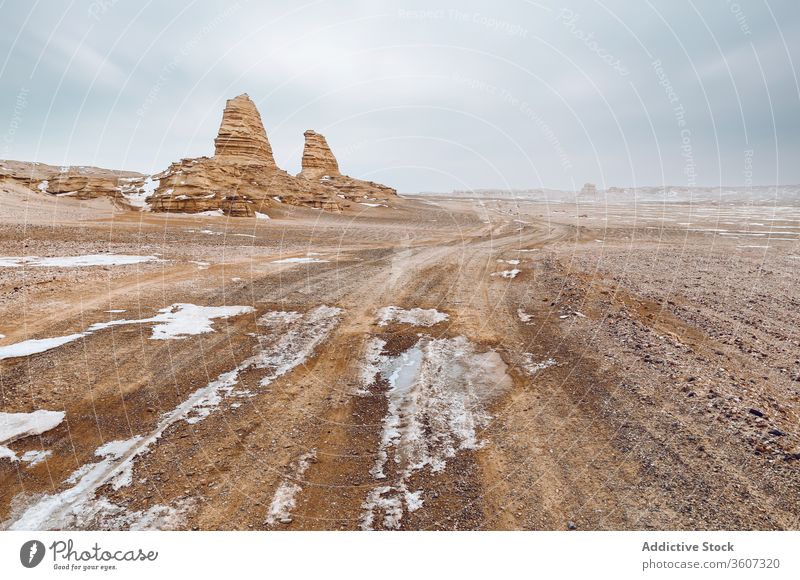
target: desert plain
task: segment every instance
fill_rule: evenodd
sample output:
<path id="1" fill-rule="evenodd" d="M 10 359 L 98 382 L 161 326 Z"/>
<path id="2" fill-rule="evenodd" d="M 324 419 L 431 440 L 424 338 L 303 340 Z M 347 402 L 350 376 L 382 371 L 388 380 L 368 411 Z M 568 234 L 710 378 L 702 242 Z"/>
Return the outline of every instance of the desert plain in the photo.
<path id="1" fill-rule="evenodd" d="M 80 199 L 6 187 L 0 203 L 0 412 L 31 420 L 0 442 L 0 521 L 4 529 L 469 530 L 798 529 L 800 514 L 800 299 L 796 284 L 800 258 L 800 204 L 716 200 L 637 200 L 635 196 L 548 199 L 519 196 L 400 195 L 337 212 L 275 202 L 266 216 L 139 212 L 107 198 Z"/>

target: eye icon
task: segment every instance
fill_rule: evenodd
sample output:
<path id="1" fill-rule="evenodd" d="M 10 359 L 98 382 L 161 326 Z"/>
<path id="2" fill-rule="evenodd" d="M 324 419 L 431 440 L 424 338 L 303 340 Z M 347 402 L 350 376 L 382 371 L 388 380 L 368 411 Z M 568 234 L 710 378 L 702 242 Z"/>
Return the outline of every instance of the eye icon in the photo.
<path id="1" fill-rule="evenodd" d="M 43 543 L 37 540 L 30 540 L 23 544 L 20 550 L 20 560 L 23 566 L 27 568 L 33 568 L 40 564 L 45 555 L 45 547 Z"/>

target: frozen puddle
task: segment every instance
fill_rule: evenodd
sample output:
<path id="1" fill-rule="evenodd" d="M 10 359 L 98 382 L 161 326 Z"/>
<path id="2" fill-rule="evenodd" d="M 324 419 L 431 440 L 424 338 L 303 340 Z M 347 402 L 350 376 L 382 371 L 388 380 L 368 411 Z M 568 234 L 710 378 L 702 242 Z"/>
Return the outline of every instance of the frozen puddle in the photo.
<path id="1" fill-rule="evenodd" d="M 481 352 L 464 337 L 434 339 L 423 335 L 415 346 L 395 356 L 381 354 L 386 342 L 375 337 L 368 346 L 367 363 L 364 373 L 367 384 L 385 384 L 388 409 L 382 423 L 381 437 L 376 461 L 370 472 L 374 479 L 387 483 L 371 490 L 362 506 L 361 528 L 366 530 L 375 528 L 398 529 L 403 515 L 420 509 L 424 505 L 423 490 L 409 490 L 409 478 L 416 472 L 426 469 L 438 474 L 445 469 L 447 460 L 461 451 L 478 449 L 481 445 L 477 434 L 491 419 L 484 404 L 495 395 L 511 386 L 505 363 L 495 351 Z"/>
<path id="2" fill-rule="evenodd" d="M 299 458 L 296 463 L 293 474 L 291 479 L 284 480 L 277 489 L 273 497 L 265 523 L 269 525 L 273 525 L 277 523 L 292 523 L 291 513 L 296 504 L 296 496 L 302 489 L 300 483 L 300 479 L 307 470 L 310 464 L 316 460 L 316 450 L 314 449 Z"/>
<path id="3" fill-rule="evenodd" d="M 0 257 L 0 267 L 19 267 L 23 266 L 34 267 L 85 267 L 98 266 L 127 265 L 148 262 L 160 261 L 159 257 L 152 255 L 147 256 L 141 255 L 101 254 L 58 257 L 39 257 L 35 256 L 21 257 Z"/>
<path id="4" fill-rule="evenodd" d="M 255 369 L 263 371 L 259 384 L 264 387 L 306 361 L 337 325 L 340 309 L 321 305 L 305 314 L 280 312 L 258 319 L 267 332 L 258 336 L 260 345 L 255 353 L 230 371 L 225 372 L 205 386 L 196 390 L 171 411 L 163 415 L 155 429 L 147 434 L 137 435 L 128 440 L 108 442 L 94 452 L 102 461 L 84 465 L 73 473 L 65 482 L 71 486 L 57 494 L 43 496 L 27 507 L 19 516 L 4 524 L 7 529 L 18 530 L 51 529 L 65 529 L 86 527 L 143 529 L 149 526 L 171 526 L 180 520 L 180 509 L 157 505 L 147 512 L 128 512 L 103 497 L 95 497 L 97 489 L 109 483 L 115 490 L 131 484 L 135 459 L 149 453 L 168 428 L 182 421 L 193 424 L 201 421 L 218 409 L 224 398 L 235 395 L 241 373 Z"/>
<path id="5" fill-rule="evenodd" d="M 448 320 L 448 315 L 435 309 L 420 309 L 422 308 L 405 309 L 395 306 L 389 306 L 378 310 L 378 326 L 386 326 L 392 322 L 408 324 L 419 326 L 429 327 L 444 321 Z"/>
<path id="6" fill-rule="evenodd" d="M 29 413 L 0 413 L 0 459 L 8 459 L 16 463 L 19 459 L 14 451 L 4 446 L 19 439 L 35 435 L 39 435 L 56 427 L 62 422 L 65 416 L 64 412 L 56 411 L 39 410 Z M 51 451 L 29 451 L 22 455 L 22 461 L 29 463 L 29 467 L 38 463 L 50 455 Z"/>
<path id="7" fill-rule="evenodd" d="M 88 327 L 86 331 L 59 337 L 43 339 L 32 339 L 0 347 L 0 360 L 31 355 L 47 351 L 90 335 L 98 331 L 111 327 L 135 324 L 153 323 L 151 340 L 183 339 L 189 336 L 213 332 L 213 319 L 227 318 L 251 312 L 253 308 L 249 306 L 230 306 L 212 307 L 198 306 L 193 304 L 179 303 L 159 310 L 157 315 L 149 318 L 128 320 L 124 319 L 96 323 Z"/>

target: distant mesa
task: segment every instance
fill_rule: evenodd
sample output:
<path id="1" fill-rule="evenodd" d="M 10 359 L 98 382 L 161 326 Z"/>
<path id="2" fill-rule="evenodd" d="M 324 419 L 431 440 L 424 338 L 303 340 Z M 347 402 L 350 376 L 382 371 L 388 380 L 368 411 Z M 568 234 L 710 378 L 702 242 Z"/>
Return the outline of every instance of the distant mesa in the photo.
<path id="1" fill-rule="evenodd" d="M 0 185 L 11 183 L 35 191 L 56 195 L 69 195 L 84 198 L 108 196 L 128 206 L 160 212 L 196 213 L 220 210 L 229 216 L 250 216 L 281 204 L 310 207 L 333 212 L 342 212 L 358 203 L 371 206 L 385 205 L 398 195 L 393 188 L 369 181 L 360 180 L 341 174 L 337 161 L 324 136 L 311 130 L 306 131 L 301 172 L 295 177 L 278 167 L 257 107 L 246 93 L 227 101 L 215 143 L 214 157 L 187 158 L 173 163 L 163 172 L 150 176 L 134 173 L 83 167 L 58 167 L 40 164 L 9 161 L 0 162 Z"/>
<path id="2" fill-rule="evenodd" d="M 587 182 L 583 186 L 580 193 L 586 195 L 596 195 L 597 193 L 597 188 L 595 184 Z"/>

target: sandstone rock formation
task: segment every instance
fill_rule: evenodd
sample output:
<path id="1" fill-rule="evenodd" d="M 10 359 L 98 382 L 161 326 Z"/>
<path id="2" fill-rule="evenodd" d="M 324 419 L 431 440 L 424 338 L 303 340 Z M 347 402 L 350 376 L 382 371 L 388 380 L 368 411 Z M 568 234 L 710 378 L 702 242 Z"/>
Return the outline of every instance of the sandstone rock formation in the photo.
<path id="1" fill-rule="evenodd" d="M 385 206 L 397 192 L 392 188 L 371 182 L 355 179 L 340 173 L 337 161 L 323 136 L 313 131 L 306 131 L 301 173 L 294 177 L 277 166 L 257 107 L 245 93 L 227 101 L 215 144 L 214 156 L 185 159 L 172 163 L 165 171 L 151 176 L 136 173 L 87 167 L 58 167 L 35 163 L 0 162 L 0 188 L 4 182 L 11 182 L 42 194 L 67 195 L 85 198 L 108 196 L 128 206 L 154 211 L 194 213 L 219 210 L 230 216 L 250 216 L 281 204 L 310 207 L 339 213 L 351 207 L 361 210 L 355 203 L 368 206 Z"/>
<path id="2" fill-rule="evenodd" d="M 303 157 L 303 169 L 297 177 L 292 176 L 277 166 L 257 108 L 248 95 L 241 95 L 227 102 L 220 128 L 216 139 L 214 156 L 182 160 L 171 165 L 166 171 L 152 177 L 159 183 L 149 203 L 154 211 L 197 212 L 220 210 L 229 215 L 246 216 L 282 204 L 311 207 L 340 213 L 358 199 L 376 202 L 369 205 L 382 205 L 391 196 L 396 196 L 396 191 L 391 188 L 341 175 L 336 160 L 323 136 L 311 131 L 305 132 L 306 142 Z"/>
<path id="3" fill-rule="evenodd" d="M 314 180 L 318 180 L 326 176 L 340 175 L 337 161 L 330 149 L 324 136 L 312 130 L 308 130 L 304 132 L 305 141 L 302 159 L 302 169 L 298 176 L 307 179 Z"/>
<path id="4" fill-rule="evenodd" d="M 100 197 L 110 197 L 124 202 L 127 192 L 138 193 L 147 176 L 133 172 L 111 170 L 86 166 L 54 166 L 40 163 L 3 160 L 0 164 L 0 188 L 5 184 L 20 185 L 36 193 L 75 197 L 79 199 L 88 199 Z"/>
<path id="5" fill-rule="evenodd" d="M 338 163 L 329 146 L 324 136 L 312 130 L 304 132 L 305 142 L 302 163 L 302 169 L 298 177 L 311 181 L 315 181 L 326 187 L 334 189 L 338 198 L 373 206 L 384 205 L 387 200 L 397 194 L 393 188 L 369 181 L 360 180 L 341 174 L 339 170 Z"/>
<path id="6" fill-rule="evenodd" d="M 215 140 L 215 159 L 220 162 L 225 162 L 242 165 L 261 165 L 276 167 L 272 151 L 258 110 L 248 95 L 244 94 L 229 100 L 223 114 L 222 122 L 217 136 Z"/>

